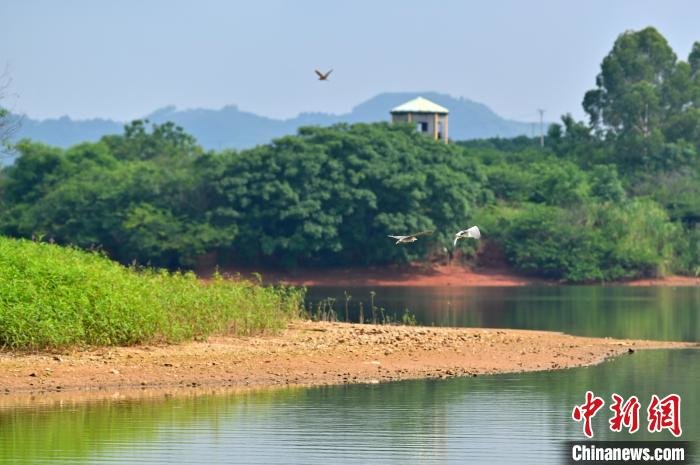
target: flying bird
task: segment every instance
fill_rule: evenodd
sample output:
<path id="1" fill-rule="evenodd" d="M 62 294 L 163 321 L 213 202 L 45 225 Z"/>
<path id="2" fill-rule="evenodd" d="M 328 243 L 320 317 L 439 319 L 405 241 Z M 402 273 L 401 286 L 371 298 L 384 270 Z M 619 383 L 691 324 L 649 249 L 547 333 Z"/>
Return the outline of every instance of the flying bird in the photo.
<path id="1" fill-rule="evenodd" d="M 332 73 L 333 69 L 332 69 L 325 73 L 325 74 L 319 71 L 320 70 L 315 70 L 315 72 L 318 76 L 318 80 L 324 81 L 328 80 L 329 75 Z"/>
<path id="2" fill-rule="evenodd" d="M 459 231 L 455 236 L 454 242 L 454 246 L 456 246 L 459 239 L 472 238 L 479 240 L 482 234 L 477 226 L 473 226 L 465 230 Z"/>
<path id="3" fill-rule="evenodd" d="M 388 237 L 392 238 L 397 240 L 395 244 L 410 243 L 417 241 L 418 237 L 426 235 L 432 234 L 433 231 L 429 230 L 430 231 L 422 231 L 414 234 L 408 235 L 389 235 Z"/>

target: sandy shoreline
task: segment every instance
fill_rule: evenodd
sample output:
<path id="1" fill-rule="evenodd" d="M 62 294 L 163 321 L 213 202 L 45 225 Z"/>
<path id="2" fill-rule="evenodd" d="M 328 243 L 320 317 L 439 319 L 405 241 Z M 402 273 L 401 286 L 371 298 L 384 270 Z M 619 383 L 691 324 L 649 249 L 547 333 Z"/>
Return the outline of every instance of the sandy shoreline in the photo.
<path id="1" fill-rule="evenodd" d="M 247 337 L 213 337 L 206 341 L 164 346 L 144 346 L 88 349 L 59 353 L 15 354 L 0 351 L 0 406 L 170 395 L 189 395 L 206 392 L 224 392 L 274 387 L 374 383 L 406 379 L 437 378 L 558 369 L 595 364 L 609 357 L 630 353 L 639 349 L 697 347 L 697 344 L 671 342 L 579 337 L 553 332 L 501 329 L 380 326 L 302 321 L 295 323 L 278 335 Z"/>
<path id="2" fill-rule="evenodd" d="M 561 285 L 557 281 L 539 279 L 518 275 L 507 269 L 477 269 L 461 266 L 414 264 L 405 266 L 370 267 L 362 268 L 308 269 L 294 271 L 260 270 L 265 283 L 281 283 L 300 286 L 332 286 L 336 287 L 389 286 L 453 286 L 457 287 L 496 286 Z M 700 286 L 700 277 L 670 276 L 663 278 L 651 278 L 607 283 L 603 285 L 656 286 Z M 229 270 L 228 274 L 241 276 L 247 279 L 253 275 L 251 270 Z M 209 272 L 201 274 L 206 277 Z"/>

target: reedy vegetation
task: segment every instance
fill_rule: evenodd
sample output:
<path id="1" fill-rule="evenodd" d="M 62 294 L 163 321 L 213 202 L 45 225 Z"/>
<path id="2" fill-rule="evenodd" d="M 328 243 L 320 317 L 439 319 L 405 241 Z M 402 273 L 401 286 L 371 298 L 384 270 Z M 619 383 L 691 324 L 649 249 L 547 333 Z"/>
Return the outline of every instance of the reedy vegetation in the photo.
<path id="1" fill-rule="evenodd" d="M 205 283 L 195 277 L 193 273 L 169 273 L 164 270 L 126 268 L 97 253 L 88 253 L 74 248 L 0 237 L 0 347 L 24 349 L 55 348 L 82 344 L 95 345 L 124 345 L 152 342 L 172 342 L 203 337 L 216 333 L 245 335 L 281 329 L 289 320 L 297 317 L 303 308 L 303 290 L 284 287 L 264 287 L 250 282 L 225 280 L 218 276 Z"/>

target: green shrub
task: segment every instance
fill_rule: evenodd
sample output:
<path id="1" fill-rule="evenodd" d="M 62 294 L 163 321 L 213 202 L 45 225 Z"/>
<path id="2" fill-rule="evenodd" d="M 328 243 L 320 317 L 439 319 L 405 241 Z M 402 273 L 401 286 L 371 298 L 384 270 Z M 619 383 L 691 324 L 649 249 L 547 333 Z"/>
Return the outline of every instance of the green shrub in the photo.
<path id="1" fill-rule="evenodd" d="M 603 272 L 598 268 L 602 251 L 596 239 L 597 232 L 588 227 L 586 212 L 579 209 L 573 211 L 542 205 L 528 205 L 510 220 L 498 226 L 507 257 L 516 268 L 527 273 L 545 277 L 570 281 L 585 281 L 600 280 L 604 278 Z"/>
<path id="2" fill-rule="evenodd" d="M 618 204 L 583 204 L 577 207 L 566 209 L 538 204 L 527 204 L 520 208 L 501 206 L 480 211 L 477 216 L 482 221 L 484 234 L 502 243 L 508 260 L 516 269 L 529 274 L 571 282 L 590 282 L 663 275 L 670 271 L 674 258 L 674 248 L 679 244 L 678 225 L 671 222 L 663 208 L 653 201 L 645 199 L 636 199 Z M 688 257 L 686 261 L 690 264 L 694 258 Z"/>
<path id="3" fill-rule="evenodd" d="M 246 282 L 229 281 L 217 276 L 207 282 L 200 281 L 191 273 L 171 273 L 162 270 L 126 268 L 100 255 L 54 245 L 0 237 L 0 346 L 25 349 L 60 347 L 78 344 L 99 345 L 124 345 L 154 341 L 173 342 L 210 335 L 214 333 L 243 334 L 279 330 L 289 320 L 297 316 L 302 307 L 303 291 L 284 287 L 272 288 Z"/>

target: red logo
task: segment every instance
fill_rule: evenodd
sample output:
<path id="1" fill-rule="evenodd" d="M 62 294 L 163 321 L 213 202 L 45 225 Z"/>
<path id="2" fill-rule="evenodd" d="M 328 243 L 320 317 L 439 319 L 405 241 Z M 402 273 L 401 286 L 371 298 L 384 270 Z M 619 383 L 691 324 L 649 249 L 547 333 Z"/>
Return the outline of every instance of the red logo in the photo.
<path id="1" fill-rule="evenodd" d="M 584 421 L 583 432 L 589 438 L 593 437 L 593 433 L 591 423 L 591 418 L 602 408 L 605 403 L 603 399 L 595 396 L 591 391 L 586 391 L 586 401 L 584 404 L 575 406 L 572 412 L 572 417 L 576 422 Z"/>
<path id="2" fill-rule="evenodd" d="M 640 403 L 637 397 L 633 396 L 623 403 L 624 398 L 613 392 L 612 397 L 614 402 L 609 408 L 614 412 L 614 416 L 609 421 L 611 431 L 620 432 L 623 426 L 628 428 L 629 433 L 635 433 L 639 428 L 639 415 Z"/>
<path id="3" fill-rule="evenodd" d="M 666 429 L 677 438 L 682 435 L 680 408 L 681 398 L 678 394 L 670 394 L 661 399 L 654 393 L 647 408 L 647 428 L 650 433 L 660 432 Z M 638 431 L 640 426 L 639 413 L 641 406 L 638 396 L 631 396 L 626 400 L 615 392 L 611 396 L 613 402 L 609 409 L 614 413 L 609 420 L 610 431 L 621 432 L 625 427 L 630 434 Z M 589 438 L 593 438 L 592 419 L 601 408 L 605 405 L 605 401 L 600 397 L 595 396 L 593 392 L 587 390 L 584 404 L 574 406 L 572 413 L 573 420 L 577 422 L 583 421 L 583 434 Z"/>
<path id="4" fill-rule="evenodd" d="M 675 394 L 671 394 L 661 399 L 655 394 L 653 394 L 647 411 L 648 415 L 648 428 L 649 432 L 659 432 L 667 428 L 675 437 L 680 437 L 682 433 L 680 421 L 680 407 L 681 399 L 679 395 Z"/>

